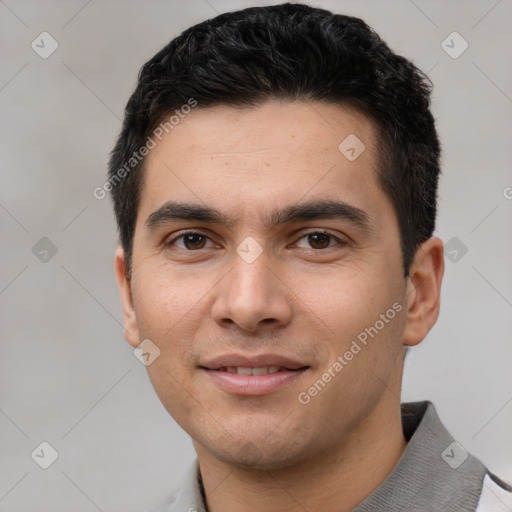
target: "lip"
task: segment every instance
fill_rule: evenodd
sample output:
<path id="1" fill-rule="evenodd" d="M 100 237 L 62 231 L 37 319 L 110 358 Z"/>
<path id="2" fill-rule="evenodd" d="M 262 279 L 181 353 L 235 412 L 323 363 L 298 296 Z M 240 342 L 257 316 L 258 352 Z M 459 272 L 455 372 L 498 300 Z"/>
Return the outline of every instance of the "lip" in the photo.
<path id="1" fill-rule="evenodd" d="M 246 396 L 266 395 L 274 392 L 286 385 L 299 378 L 307 371 L 308 367 L 296 370 L 284 370 L 273 374 L 257 375 L 239 375 L 217 370 L 203 368 L 199 369 L 206 374 L 211 380 L 216 385 L 226 392 L 232 394 Z"/>
<path id="2" fill-rule="evenodd" d="M 263 354 L 251 357 L 237 354 L 227 354 L 209 360 L 198 367 L 214 384 L 227 393 L 244 396 L 253 396 L 270 394 L 300 378 L 309 368 L 309 366 L 291 358 L 274 354 Z M 281 367 L 277 373 L 258 375 L 242 375 L 230 373 L 220 370 L 230 367 L 260 368 L 260 367 L 276 366 Z"/>
<path id="3" fill-rule="evenodd" d="M 297 370 L 306 366 L 306 364 L 294 359 L 276 354 L 261 354 L 253 356 L 249 356 L 238 354 L 226 354 L 209 359 L 199 365 L 201 367 L 206 369 L 215 370 L 227 367 L 245 367 L 254 368 L 272 366 L 277 366 L 291 370 Z"/>

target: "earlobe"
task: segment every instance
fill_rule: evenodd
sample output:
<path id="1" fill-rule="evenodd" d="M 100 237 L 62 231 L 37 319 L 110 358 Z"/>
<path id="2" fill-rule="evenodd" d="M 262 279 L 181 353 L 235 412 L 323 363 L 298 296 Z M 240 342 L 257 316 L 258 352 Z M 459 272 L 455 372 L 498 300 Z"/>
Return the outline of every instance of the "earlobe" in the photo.
<path id="1" fill-rule="evenodd" d="M 120 245 L 115 252 L 115 274 L 119 289 L 122 304 L 125 334 L 126 339 L 132 347 L 137 347 L 140 343 L 140 339 L 138 329 L 132 294 L 131 283 L 126 274 L 125 255 L 123 248 Z"/>
<path id="2" fill-rule="evenodd" d="M 404 345 L 411 346 L 419 344 L 426 336 L 437 320 L 439 313 L 441 284 L 444 272 L 443 243 L 439 238 L 433 237 L 421 244 L 417 251 L 409 272 L 407 291 L 407 316 L 403 339 Z"/>

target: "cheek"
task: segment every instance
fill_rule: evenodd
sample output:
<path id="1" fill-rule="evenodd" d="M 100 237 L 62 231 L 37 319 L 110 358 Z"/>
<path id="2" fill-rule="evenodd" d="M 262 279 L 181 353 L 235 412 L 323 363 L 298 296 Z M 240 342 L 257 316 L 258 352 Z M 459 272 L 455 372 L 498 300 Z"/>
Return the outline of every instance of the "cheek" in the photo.
<path id="1" fill-rule="evenodd" d="M 293 285 L 294 291 L 302 303 L 306 305 L 318 320 L 324 324 L 338 337 L 342 340 L 348 335 L 352 334 L 371 319 L 379 301 L 378 291 L 373 283 L 363 272 L 357 272 L 343 267 L 324 274 L 314 276 L 303 274 Z"/>
<path id="2" fill-rule="evenodd" d="M 139 273 L 139 284 L 134 287 L 134 306 L 141 340 L 148 339 L 158 347 L 159 353 L 158 357 L 146 368 L 153 386 L 164 405 L 171 403 L 180 408 L 187 407 L 186 401 L 181 400 L 180 383 L 184 378 L 184 364 L 191 358 L 188 354 L 190 343 L 186 343 L 188 336 L 183 334 L 184 320 L 190 312 L 191 307 L 182 292 L 178 293 L 176 288 L 169 285 L 161 278 L 161 274 L 147 279 L 141 279 Z"/>
<path id="3" fill-rule="evenodd" d="M 204 276 L 198 277 L 198 273 L 194 274 L 190 272 L 184 275 L 174 271 L 169 264 L 165 264 L 145 273 L 143 267 L 138 269 L 138 279 L 133 286 L 134 302 L 139 328 L 146 337 L 163 337 L 162 342 L 170 337 L 175 337 L 177 328 L 181 334 L 182 330 L 187 323 L 187 319 L 197 315 L 207 297 L 208 291 L 212 286 Z"/>
<path id="4" fill-rule="evenodd" d="M 363 359 L 376 352 L 378 358 L 387 360 L 387 352 L 395 352 L 401 341 L 400 333 L 403 328 L 403 320 L 405 309 L 402 289 L 397 278 L 390 273 L 378 272 L 368 268 L 340 267 L 339 269 L 320 275 L 313 276 L 304 274 L 292 284 L 297 296 L 306 308 L 304 312 L 311 321 L 323 327 L 328 339 L 325 344 L 329 360 L 335 360 L 337 356 L 344 353 L 354 340 L 362 340 L 364 351 L 369 352 Z M 372 361 L 372 365 L 378 365 L 378 361 Z"/>

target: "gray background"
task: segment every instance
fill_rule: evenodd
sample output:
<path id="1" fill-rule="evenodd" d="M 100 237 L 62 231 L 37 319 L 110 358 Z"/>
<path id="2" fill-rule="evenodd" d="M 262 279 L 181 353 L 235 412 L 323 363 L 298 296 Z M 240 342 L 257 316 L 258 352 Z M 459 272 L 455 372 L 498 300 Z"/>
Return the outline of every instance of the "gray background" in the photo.
<path id="1" fill-rule="evenodd" d="M 190 25 L 227 10 L 272 3 L 235 0 L 147 1 L 32 1 L 0 0 L 0 145 L 0 216 L 1 230 L 0 304 L 1 326 L 0 387 L 0 511 L 140 511 L 168 493 L 178 482 L 194 454 L 190 441 L 164 410 L 150 386 L 145 369 L 123 338 L 121 310 L 113 272 L 116 231 L 109 198 L 96 201 L 91 192 L 105 180 L 107 156 L 120 128 L 123 108 L 134 86 L 139 67 L 168 41 Z M 510 372 L 512 357 L 512 199 L 512 138 L 511 1 L 317 1 L 313 5 L 364 18 L 394 49 L 408 57 L 429 74 L 435 86 L 433 106 L 444 148 L 438 233 L 448 245 L 455 261 L 447 260 L 440 319 L 427 339 L 408 354 L 403 400 L 431 399 L 456 439 L 502 477 L 512 481 L 512 377 Z M 42 441 L 48 441 L 60 455 L 45 471 L 30 456 Z M 470 44 L 459 58 L 451 58 L 440 44 L 455 30 Z M 30 46 L 46 30 L 60 45 L 48 59 L 41 58 Z M 47 237 L 57 249 L 56 254 L 42 252 L 50 246 L 40 238 Z M 461 41 L 448 39 L 453 52 L 461 49 Z"/>

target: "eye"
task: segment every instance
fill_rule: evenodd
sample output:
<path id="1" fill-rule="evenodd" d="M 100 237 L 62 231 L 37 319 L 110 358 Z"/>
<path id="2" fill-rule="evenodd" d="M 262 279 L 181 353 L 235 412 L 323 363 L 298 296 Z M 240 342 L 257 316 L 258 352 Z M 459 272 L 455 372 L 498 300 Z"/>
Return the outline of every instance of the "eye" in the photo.
<path id="1" fill-rule="evenodd" d="M 311 232 L 303 235 L 295 245 L 300 248 L 305 248 L 307 249 L 312 248 L 317 250 L 321 250 L 330 248 L 336 245 L 344 245 L 342 241 L 330 233 L 317 231 L 315 232 Z M 300 243 L 301 240 L 306 240 L 307 247 L 305 244 L 301 246 Z"/>
<path id="2" fill-rule="evenodd" d="M 175 246 L 183 250 L 189 251 L 193 251 L 202 249 L 207 248 L 206 245 L 208 241 L 214 245 L 212 241 L 205 235 L 201 233 L 197 232 L 190 231 L 181 234 L 173 239 L 166 243 L 167 246 Z"/>

